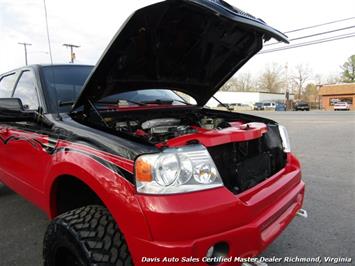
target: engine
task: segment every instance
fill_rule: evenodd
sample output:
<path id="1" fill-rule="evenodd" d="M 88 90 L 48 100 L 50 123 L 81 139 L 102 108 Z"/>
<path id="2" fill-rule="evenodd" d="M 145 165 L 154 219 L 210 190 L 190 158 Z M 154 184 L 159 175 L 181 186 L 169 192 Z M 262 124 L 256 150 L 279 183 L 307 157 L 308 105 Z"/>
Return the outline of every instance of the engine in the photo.
<path id="1" fill-rule="evenodd" d="M 279 126 L 273 121 L 244 114 L 228 113 L 205 109 L 201 110 L 156 110 L 131 112 L 105 112 L 102 117 L 111 134 L 112 128 L 120 137 L 133 139 L 144 143 L 154 145 L 157 149 L 173 148 L 193 144 L 199 144 L 205 146 L 214 162 L 223 180 L 224 184 L 231 192 L 238 194 L 262 182 L 285 167 L 287 160 L 287 155 L 284 151 Z"/>
<path id="2" fill-rule="evenodd" d="M 144 139 L 153 144 L 160 143 L 176 137 L 194 133 L 198 132 L 199 129 L 209 130 L 226 128 L 232 126 L 222 118 L 213 118 L 205 116 L 195 122 L 190 121 L 190 119 L 181 118 L 162 118 L 152 119 L 144 121 L 135 120 L 129 121 L 122 121 L 116 122 L 115 127 L 116 131 L 136 136 Z"/>

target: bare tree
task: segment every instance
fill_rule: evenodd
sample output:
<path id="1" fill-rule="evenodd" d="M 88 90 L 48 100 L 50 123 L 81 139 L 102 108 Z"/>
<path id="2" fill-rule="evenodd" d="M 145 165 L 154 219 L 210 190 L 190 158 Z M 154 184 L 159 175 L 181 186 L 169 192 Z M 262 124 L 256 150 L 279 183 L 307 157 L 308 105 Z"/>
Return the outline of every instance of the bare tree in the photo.
<path id="1" fill-rule="evenodd" d="M 337 74 L 333 73 L 330 73 L 326 74 L 322 74 L 324 75 L 318 74 L 314 75 L 313 80 L 314 78 L 315 83 L 320 85 L 321 84 L 336 84 L 341 82 L 341 80 L 338 76 Z"/>
<path id="2" fill-rule="evenodd" d="M 233 77 L 224 84 L 221 89 L 223 91 L 235 91 L 244 92 L 255 91 L 255 83 L 253 79 L 252 78 L 250 73 L 240 73 L 242 74 L 238 74 L 237 77 Z"/>
<path id="3" fill-rule="evenodd" d="M 220 90 L 223 91 L 236 91 L 236 79 L 233 77 L 227 81 L 221 88 Z"/>
<path id="4" fill-rule="evenodd" d="M 341 81 L 341 79 L 337 76 L 334 74 L 329 74 L 329 75 L 325 77 L 325 83 L 328 84 L 333 84 L 340 83 Z"/>
<path id="5" fill-rule="evenodd" d="M 298 99 L 301 99 L 302 93 L 304 89 L 305 85 L 307 81 L 311 76 L 311 71 L 308 66 L 307 66 L 300 64 L 295 67 L 295 71 L 293 75 L 291 77 L 292 82 L 297 91 Z"/>
<path id="6" fill-rule="evenodd" d="M 236 77 L 236 89 L 237 91 L 246 92 L 255 91 L 256 89 L 255 82 L 252 78 L 251 74 L 249 73 L 242 73 Z"/>
<path id="7" fill-rule="evenodd" d="M 273 93 L 277 93 L 281 92 L 285 84 L 285 81 L 283 77 L 283 72 L 282 74 L 283 69 L 280 65 L 274 64 L 271 66 L 267 66 L 264 72 L 260 77 L 258 82 L 258 86 L 259 90 Z"/>

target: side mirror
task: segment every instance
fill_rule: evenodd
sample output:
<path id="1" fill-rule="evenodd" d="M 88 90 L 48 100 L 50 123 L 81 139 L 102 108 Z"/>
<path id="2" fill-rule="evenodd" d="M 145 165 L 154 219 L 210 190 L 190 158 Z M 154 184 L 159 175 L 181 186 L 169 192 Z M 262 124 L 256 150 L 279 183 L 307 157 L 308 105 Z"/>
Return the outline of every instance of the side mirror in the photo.
<path id="1" fill-rule="evenodd" d="M 47 127 L 52 128 L 54 124 L 49 120 L 41 113 L 37 111 L 28 111 L 28 105 L 27 108 L 23 105 L 21 99 L 15 98 L 0 98 L 0 122 L 33 122 Z"/>
<path id="2" fill-rule="evenodd" d="M 0 109 L 4 109 L 8 110 L 21 112 L 25 110 L 25 109 L 22 103 L 21 99 L 17 98 L 0 98 Z"/>

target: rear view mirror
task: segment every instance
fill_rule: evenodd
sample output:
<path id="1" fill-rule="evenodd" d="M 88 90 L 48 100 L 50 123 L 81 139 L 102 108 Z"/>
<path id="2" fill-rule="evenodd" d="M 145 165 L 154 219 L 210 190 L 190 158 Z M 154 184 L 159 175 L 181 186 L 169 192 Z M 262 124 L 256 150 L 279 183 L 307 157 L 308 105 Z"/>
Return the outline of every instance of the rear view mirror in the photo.
<path id="1" fill-rule="evenodd" d="M 5 109 L 13 111 L 18 111 L 20 112 L 25 110 L 25 109 L 22 103 L 21 99 L 17 98 L 0 98 L 0 109 Z"/>

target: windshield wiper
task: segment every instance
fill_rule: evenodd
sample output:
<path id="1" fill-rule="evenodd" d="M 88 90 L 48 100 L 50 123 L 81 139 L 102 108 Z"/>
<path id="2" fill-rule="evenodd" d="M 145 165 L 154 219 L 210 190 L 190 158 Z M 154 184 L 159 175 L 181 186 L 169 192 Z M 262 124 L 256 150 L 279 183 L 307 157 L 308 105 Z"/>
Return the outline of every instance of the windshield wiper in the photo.
<path id="1" fill-rule="evenodd" d="M 159 104 L 157 105 L 163 104 L 161 105 L 166 104 L 173 104 L 173 102 L 178 102 L 182 103 L 186 105 L 194 105 L 192 104 L 191 104 L 183 100 L 173 99 L 155 99 L 157 100 L 143 101 L 140 103 L 149 104 Z"/>
<path id="2" fill-rule="evenodd" d="M 188 105 L 193 105 L 189 103 L 182 100 L 174 99 L 175 100 L 170 100 L 166 99 L 166 100 L 159 99 L 148 101 L 143 101 L 139 102 L 126 99 L 119 99 L 116 101 L 99 101 L 95 103 L 96 105 L 99 104 L 112 104 L 117 105 L 119 106 L 120 101 L 124 101 L 130 103 L 141 106 L 145 106 L 148 104 L 171 104 L 174 102 L 179 102 Z M 59 107 L 68 106 L 70 106 L 74 104 L 76 102 L 72 101 L 59 101 L 58 104 Z"/>
<path id="3" fill-rule="evenodd" d="M 144 102 L 138 102 L 130 100 L 124 99 L 118 99 L 115 101 L 99 101 L 95 103 L 100 104 L 110 104 L 119 105 L 120 101 L 123 101 L 134 104 L 141 106 L 145 106 L 147 104 Z"/>
<path id="4" fill-rule="evenodd" d="M 156 100 L 143 101 L 140 103 L 149 104 L 171 104 L 175 101 L 173 100 L 168 100 L 158 99 L 154 99 Z"/>
<path id="5" fill-rule="evenodd" d="M 144 106 L 147 105 L 143 102 L 138 102 L 125 99 L 119 99 L 116 101 L 99 101 L 94 104 L 110 104 L 119 105 L 120 100 L 121 101 L 125 101 L 129 103 L 135 104 L 140 106 Z M 70 106 L 74 104 L 76 102 L 72 101 L 58 101 L 58 106 L 61 107 L 66 106 Z"/>

